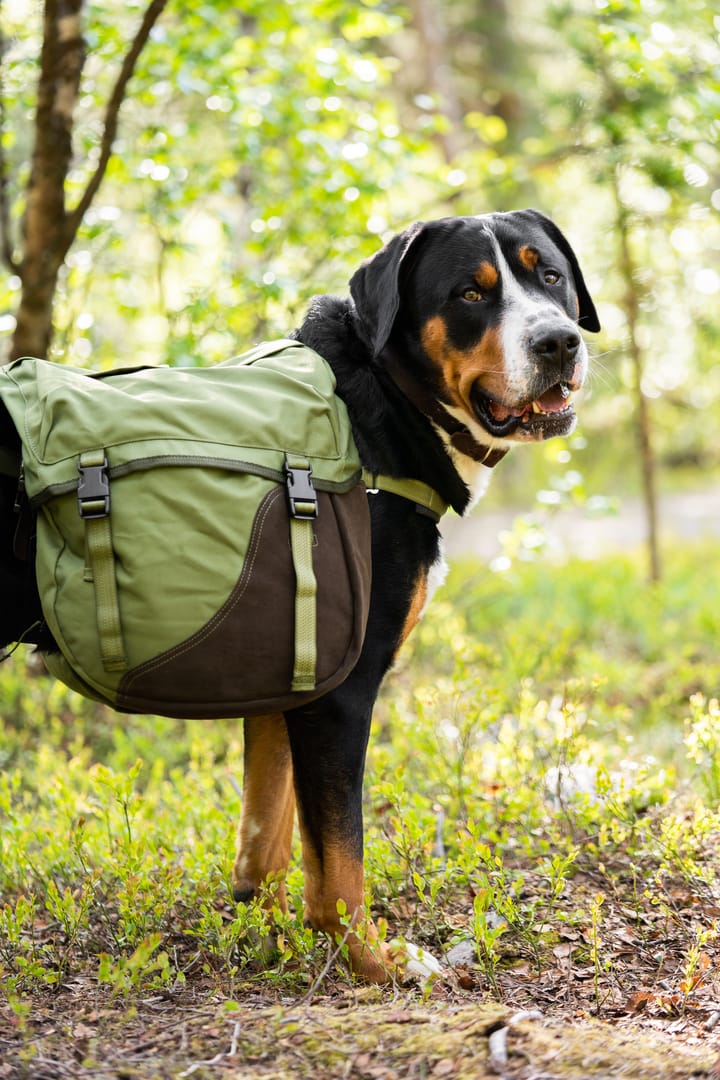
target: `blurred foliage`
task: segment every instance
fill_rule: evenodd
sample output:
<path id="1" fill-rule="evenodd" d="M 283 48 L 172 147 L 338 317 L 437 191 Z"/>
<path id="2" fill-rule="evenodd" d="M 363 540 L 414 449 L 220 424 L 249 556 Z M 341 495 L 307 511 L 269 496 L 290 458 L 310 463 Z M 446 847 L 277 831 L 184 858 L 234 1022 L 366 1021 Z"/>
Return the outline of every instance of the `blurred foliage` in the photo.
<path id="1" fill-rule="evenodd" d="M 483 6 L 452 0 L 435 16 L 444 20 L 443 86 L 427 66 L 419 1 L 406 9 L 383 0 L 346 5 L 337 0 L 195 4 L 174 0 L 164 13 L 141 57 L 120 115 L 120 132 L 106 178 L 69 255 L 57 299 L 54 359 L 97 366 L 160 361 L 183 365 L 213 362 L 296 325 L 311 293 L 344 290 L 351 271 L 388 236 L 414 218 L 538 205 L 557 219 L 578 248 L 605 330 L 595 347 L 595 375 L 580 412 L 591 452 L 566 464 L 589 474 L 591 489 L 634 487 L 638 480 L 626 464 L 633 447 L 628 305 L 637 304 L 633 344 L 644 356 L 643 391 L 653 402 L 661 462 L 685 481 L 720 465 L 715 429 L 720 415 L 720 369 L 717 365 L 720 225 L 720 18 L 701 0 L 543 0 L 496 0 Z M 3 140 L 12 228 L 18 251 L 30 154 L 41 10 L 28 0 L 3 4 Z M 85 4 L 86 62 L 75 121 L 75 164 L 69 180 L 68 203 L 75 202 L 96 162 L 106 99 L 144 4 L 114 1 Z M 541 488 L 559 465 L 554 446 L 512 457 L 503 468 L 509 483 Z M 12 335 L 19 280 L 0 274 L 0 334 Z M 630 278 L 622 273 L 621 233 L 629 244 Z"/>

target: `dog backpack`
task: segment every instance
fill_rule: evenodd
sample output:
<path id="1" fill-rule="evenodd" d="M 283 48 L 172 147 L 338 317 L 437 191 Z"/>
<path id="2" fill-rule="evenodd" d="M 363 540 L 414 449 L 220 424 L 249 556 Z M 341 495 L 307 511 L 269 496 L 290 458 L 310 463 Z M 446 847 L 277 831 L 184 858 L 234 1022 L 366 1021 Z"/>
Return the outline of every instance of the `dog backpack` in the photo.
<path id="1" fill-rule="evenodd" d="M 370 530 L 366 491 L 345 405 L 335 394 L 335 380 L 329 365 L 313 351 L 292 340 L 266 344 L 236 359 L 210 368 L 142 368 L 96 375 L 28 357 L 0 369 L 0 396 L 21 438 L 23 484 L 37 520 L 36 574 L 44 618 L 60 650 L 44 655 L 49 671 L 73 688 L 124 711 L 140 711 L 183 718 L 257 715 L 290 708 L 316 698 L 340 683 L 356 663 L 363 641 L 370 595 Z"/>

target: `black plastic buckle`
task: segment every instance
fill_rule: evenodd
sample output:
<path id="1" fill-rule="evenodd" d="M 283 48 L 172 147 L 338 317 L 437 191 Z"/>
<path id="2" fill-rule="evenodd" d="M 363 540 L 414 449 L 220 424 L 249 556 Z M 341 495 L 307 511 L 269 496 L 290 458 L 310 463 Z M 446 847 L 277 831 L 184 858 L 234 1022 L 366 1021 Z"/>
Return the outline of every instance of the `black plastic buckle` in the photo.
<path id="1" fill-rule="evenodd" d="M 312 482 L 312 467 L 303 468 L 293 467 L 286 463 L 286 480 L 290 511 L 293 517 L 298 519 L 311 520 L 318 517 L 318 502 L 317 495 Z"/>
<path id="2" fill-rule="evenodd" d="M 77 495 L 79 512 L 81 517 L 86 520 L 100 518 L 110 515 L 110 486 L 107 456 L 101 465 L 93 466 L 87 466 L 77 465 L 80 476 Z"/>

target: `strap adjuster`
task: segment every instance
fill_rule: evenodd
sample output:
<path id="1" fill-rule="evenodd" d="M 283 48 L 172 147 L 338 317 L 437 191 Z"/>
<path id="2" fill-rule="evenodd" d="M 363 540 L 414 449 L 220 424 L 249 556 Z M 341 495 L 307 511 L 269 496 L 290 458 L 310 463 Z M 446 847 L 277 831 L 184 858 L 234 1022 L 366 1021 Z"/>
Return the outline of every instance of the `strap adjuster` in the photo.
<path id="1" fill-rule="evenodd" d="M 311 520 L 318 517 L 318 497 L 312 482 L 312 469 L 309 463 L 303 465 L 291 464 L 290 460 L 286 459 L 286 481 L 290 512 L 293 518 L 304 520 Z"/>
<path id="2" fill-rule="evenodd" d="M 106 517 L 110 512 L 110 485 L 107 456 L 103 455 L 102 464 L 83 464 L 84 455 L 82 455 L 78 465 L 80 476 L 77 493 L 79 513 L 82 519 L 89 520 Z"/>

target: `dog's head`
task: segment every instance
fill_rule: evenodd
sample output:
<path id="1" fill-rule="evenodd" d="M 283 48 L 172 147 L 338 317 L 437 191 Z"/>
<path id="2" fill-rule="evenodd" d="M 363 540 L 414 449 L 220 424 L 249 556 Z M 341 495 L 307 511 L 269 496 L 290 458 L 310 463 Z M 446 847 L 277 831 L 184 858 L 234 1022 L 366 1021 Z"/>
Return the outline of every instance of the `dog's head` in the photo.
<path id="1" fill-rule="evenodd" d="M 377 359 L 392 355 L 423 388 L 431 391 L 447 412 L 464 424 L 479 442 L 500 447 L 510 441 L 537 441 L 571 432 L 576 420 L 570 394 L 581 387 L 587 373 L 588 353 L 578 328 L 599 331 L 598 317 L 573 250 L 555 223 L 535 210 L 419 222 L 395 237 L 356 272 L 349 285 L 362 332 Z"/>

